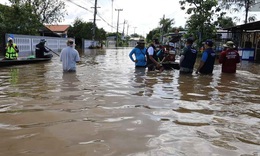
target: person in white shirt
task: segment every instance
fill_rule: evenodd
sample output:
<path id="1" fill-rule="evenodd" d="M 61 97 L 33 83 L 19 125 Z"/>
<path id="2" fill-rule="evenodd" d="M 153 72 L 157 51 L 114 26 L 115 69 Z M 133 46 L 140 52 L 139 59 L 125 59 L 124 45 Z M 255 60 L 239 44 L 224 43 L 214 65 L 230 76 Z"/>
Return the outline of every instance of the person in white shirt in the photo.
<path id="1" fill-rule="evenodd" d="M 80 59 L 78 51 L 73 47 L 74 43 L 75 42 L 71 39 L 68 39 L 67 43 L 67 47 L 63 48 L 60 55 L 60 60 L 62 63 L 63 72 L 76 72 L 76 63 L 79 63 L 80 61 Z"/>
<path id="2" fill-rule="evenodd" d="M 148 71 L 152 71 L 159 70 L 161 73 L 164 70 L 159 61 L 158 60 L 157 55 L 157 51 L 159 50 L 158 46 L 159 48 L 159 40 L 157 39 L 153 39 L 152 43 L 150 45 L 147 50 L 147 63 Z"/>

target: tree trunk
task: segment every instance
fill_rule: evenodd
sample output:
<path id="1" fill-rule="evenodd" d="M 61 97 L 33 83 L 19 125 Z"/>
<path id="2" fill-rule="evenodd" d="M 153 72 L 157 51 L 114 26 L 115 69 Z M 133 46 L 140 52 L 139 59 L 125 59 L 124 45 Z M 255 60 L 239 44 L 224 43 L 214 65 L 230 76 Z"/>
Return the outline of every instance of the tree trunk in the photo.
<path id="1" fill-rule="evenodd" d="M 250 0 L 245 0 L 245 11 L 246 13 L 245 18 L 245 22 L 243 23 L 247 24 L 248 22 L 248 15 L 250 4 Z"/>

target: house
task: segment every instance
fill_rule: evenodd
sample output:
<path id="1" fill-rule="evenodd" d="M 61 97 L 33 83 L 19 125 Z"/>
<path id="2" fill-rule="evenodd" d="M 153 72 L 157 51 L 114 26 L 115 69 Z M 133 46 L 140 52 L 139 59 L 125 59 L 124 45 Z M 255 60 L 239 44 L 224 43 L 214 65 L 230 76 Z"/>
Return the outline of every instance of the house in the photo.
<path id="1" fill-rule="evenodd" d="M 226 30 L 232 34 L 232 39 L 238 46 L 241 50 L 242 59 L 253 60 L 259 62 L 260 62 L 260 21 L 256 21 L 256 22 L 249 23 L 235 26 L 234 27 L 226 28 L 224 29 Z"/>
<path id="2" fill-rule="evenodd" d="M 59 35 L 60 37 L 67 38 L 68 34 L 67 36 L 68 30 L 70 27 L 70 25 L 46 25 L 44 26 L 53 32 Z"/>

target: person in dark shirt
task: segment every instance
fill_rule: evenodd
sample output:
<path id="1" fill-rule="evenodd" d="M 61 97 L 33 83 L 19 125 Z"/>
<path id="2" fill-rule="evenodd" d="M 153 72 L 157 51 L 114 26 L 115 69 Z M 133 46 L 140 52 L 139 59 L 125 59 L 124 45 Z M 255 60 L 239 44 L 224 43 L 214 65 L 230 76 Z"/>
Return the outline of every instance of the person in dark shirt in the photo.
<path id="1" fill-rule="evenodd" d="M 159 49 L 159 40 L 157 39 L 153 39 L 152 43 L 150 45 L 147 49 L 147 53 L 146 51 L 148 57 L 147 58 L 147 63 L 148 71 L 152 71 L 159 70 L 161 73 L 164 70 L 163 67 L 158 60 L 157 53 Z"/>
<path id="2" fill-rule="evenodd" d="M 240 57 L 238 51 L 234 49 L 235 47 L 234 43 L 232 41 L 228 41 L 227 43 L 222 46 L 227 47 L 227 49 L 225 51 L 221 52 L 219 60 L 219 63 L 223 64 L 222 65 L 222 72 L 225 73 L 236 73 L 237 62 L 238 63 L 240 63 Z"/>
<path id="3" fill-rule="evenodd" d="M 197 51 L 193 48 L 192 49 L 193 40 L 192 38 L 188 38 L 186 42 L 186 45 L 183 50 L 181 54 L 180 63 L 180 73 L 191 74 L 192 74 L 195 62 L 196 62 L 197 55 Z"/>
<path id="4" fill-rule="evenodd" d="M 40 41 L 41 42 L 37 44 L 36 47 L 35 51 L 36 57 L 37 58 L 50 58 L 54 56 L 52 54 L 48 54 L 46 55 L 43 53 L 47 52 L 46 53 L 50 52 L 49 48 L 48 51 L 45 46 L 46 40 L 45 39 L 41 39 Z"/>

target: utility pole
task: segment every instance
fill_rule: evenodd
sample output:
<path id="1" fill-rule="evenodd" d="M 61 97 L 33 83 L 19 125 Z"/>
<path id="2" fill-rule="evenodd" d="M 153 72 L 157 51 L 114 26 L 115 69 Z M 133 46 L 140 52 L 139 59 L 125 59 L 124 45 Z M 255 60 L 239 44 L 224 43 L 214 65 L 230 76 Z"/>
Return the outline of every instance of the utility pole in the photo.
<path id="1" fill-rule="evenodd" d="M 128 37 L 128 32 L 130 25 L 128 23 L 127 28 L 127 35 Z"/>
<path id="2" fill-rule="evenodd" d="M 135 29 L 138 27 L 134 27 L 134 35 L 135 33 Z"/>
<path id="3" fill-rule="evenodd" d="M 112 0 L 112 15 L 111 24 L 112 28 L 111 26 L 111 32 L 113 32 L 113 1 L 115 0 Z"/>
<path id="4" fill-rule="evenodd" d="M 116 47 L 118 47 L 118 34 L 119 20 L 119 12 L 124 10 L 122 9 L 115 9 L 115 11 L 118 11 L 118 16 L 117 23 L 117 27 L 116 40 Z"/>
<path id="5" fill-rule="evenodd" d="M 123 26 L 122 39 L 123 39 L 125 35 L 124 32 L 126 21 L 125 19 L 123 25 Z"/>
<path id="6" fill-rule="evenodd" d="M 161 29 L 161 35 L 160 42 L 164 41 L 163 40 L 163 37 L 164 33 L 163 35 L 164 31 L 164 25 L 165 19 L 165 15 L 163 15 L 163 20 L 162 18 L 163 21 Z"/>
<path id="7" fill-rule="evenodd" d="M 97 6 L 97 0 L 95 0 L 94 13 L 93 27 L 92 30 L 93 28 L 92 32 L 93 30 L 92 35 L 92 46 L 94 46 L 95 36 L 96 22 Z"/>

